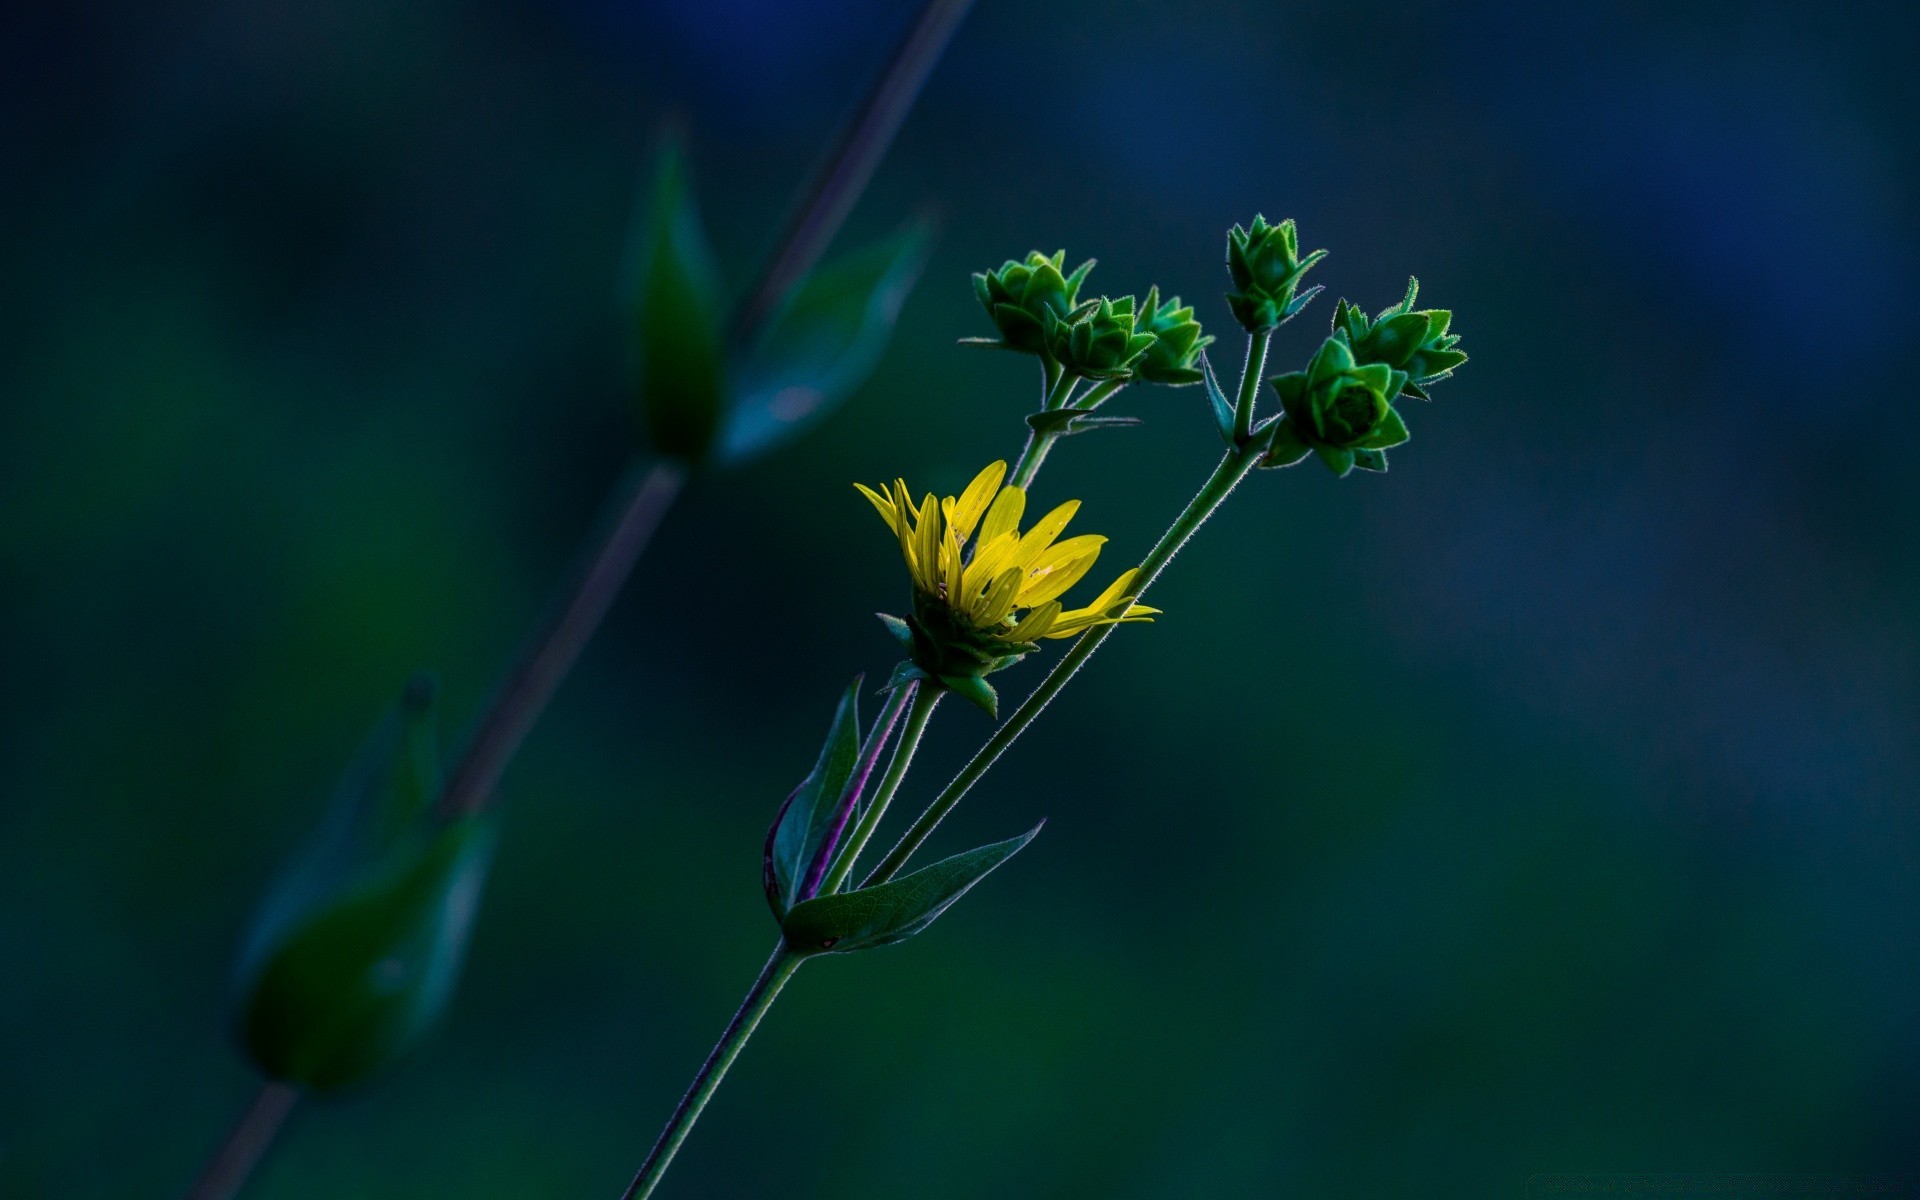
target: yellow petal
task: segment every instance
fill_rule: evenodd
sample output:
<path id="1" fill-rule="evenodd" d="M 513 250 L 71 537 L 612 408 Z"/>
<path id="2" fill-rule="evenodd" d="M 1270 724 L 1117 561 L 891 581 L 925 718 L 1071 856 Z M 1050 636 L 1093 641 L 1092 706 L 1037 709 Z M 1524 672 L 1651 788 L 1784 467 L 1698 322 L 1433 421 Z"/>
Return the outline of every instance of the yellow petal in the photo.
<path id="1" fill-rule="evenodd" d="M 1033 641 L 1045 636 L 1061 614 L 1061 607 L 1058 601 L 1051 601 L 1029 612 L 1004 636 L 1006 640 L 1022 642 Z"/>
<path id="2" fill-rule="evenodd" d="M 902 555 L 911 576 L 917 584 L 919 579 L 914 550 L 915 542 L 912 526 L 913 508 L 905 492 L 903 482 L 896 480 L 893 491 L 896 510 L 899 514 L 896 527 Z"/>
<path id="3" fill-rule="evenodd" d="M 915 532 L 915 551 L 919 576 L 924 591 L 930 594 L 938 594 L 941 579 L 939 554 L 944 526 L 939 500 L 931 492 L 924 496 L 919 511 L 918 523 Z"/>
<path id="4" fill-rule="evenodd" d="M 977 592 L 984 592 L 1001 571 L 1009 566 L 1012 555 L 1019 545 L 1019 535 L 1012 533 L 1004 533 L 990 541 L 983 538 L 976 540 L 973 560 L 968 564 L 966 575 L 969 588 Z"/>
<path id="5" fill-rule="evenodd" d="M 1015 605 L 1022 575 L 1018 568 L 1009 567 L 996 577 L 974 614 L 976 624 L 982 627 L 990 627 L 1004 621 L 1010 614 Z"/>
<path id="6" fill-rule="evenodd" d="M 1016 565 L 1031 566 L 1061 533 L 1080 507 L 1079 500 L 1071 500 L 1052 510 L 1023 535 L 1013 560 Z"/>
<path id="7" fill-rule="evenodd" d="M 1086 606 L 1087 611 L 1103 611 L 1117 603 L 1122 597 L 1128 595 L 1138 572 L 1138 568 L 1130 568 L 1118 577 L 1094 600 Z"/>
<path id="8" fill-rule="evenodd" d="M 1006 473 L 1007 465 L 1004 461 L 996 461 L 981 471 L 970 483 L 949 511 L 949 519 L 960 542 L 965 543 L 998 491 Z"/>
<path id="9" fill-rule="evenodd" d="M 993 542 L 1003 534 L 1016 532 L 1024 509 L 1026 497 L 1023 489 L 1009 486 L 1000 490 L 987 511 L 977 539 L 977 545 L 984 546 Z"/>
<path id="10" fill-rule="evenodd" d="M 950 604 L 957 604 L 962 593 L 964 576 L 962 558 L 962 546 L 950 524 L 945 527 L 941 543 L 941 575 L 944 585 L 943 594 Z"/>
<path id="11" fill-rule="evenodd" d="M 1028 569 L 1019 600 L 1020 604 L 1030 606 L 1042 604 L 1063 594 L 1085 575 L 1098 558 L 1102 546 L 1107 539 L 1099 535 L 1082 535 L 1052 546 Z"/>
<path id="12" fill-rule="evenodd" d="M 896 529 L 899 517 L 898 510 L 891 499 L 856 481 L 854 485 L 859 492 L 868 499 L 891 529 Z"/>

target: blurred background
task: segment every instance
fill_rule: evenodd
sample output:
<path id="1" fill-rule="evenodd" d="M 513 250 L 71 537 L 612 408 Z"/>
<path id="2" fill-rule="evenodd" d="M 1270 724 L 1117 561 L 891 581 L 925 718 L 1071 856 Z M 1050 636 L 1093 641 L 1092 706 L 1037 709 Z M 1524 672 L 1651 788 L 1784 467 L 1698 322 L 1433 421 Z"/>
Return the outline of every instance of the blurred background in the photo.
<path id="1" fill-rule="evenodd" d="M 672 1196 L 928 1197 L 1519 1196 L 1533 1172 L 1920 1170 L 1920 571 L 1909 283 L 1920 264 L 1913 10 L 1773 4 L 979 3 L 837 245 L 847 247 L 933 208 L 944 233 L 876 379 L 837 416 L 771 460 L 693 487 L 505 783 L 509 820 L 459 998 L 435 1040 L 377 1087 L 299 1110 L 250 1197 L 612 1196 L 623 1186 L 771 943 L 757 857 L 767 820 L 810 763 L 840 687 L 893 661 L 873 612 L 906 602 L 897 552 L 849 482 L 894 477 L 944 491 L 1017 447 L 1038 380 L 1030 362 L 954 346 L 988 330 L 966 274 L 1035 247 L 1100 257 L 1094 289 L 1179 291 L 1224 336 L 1223 230 L 1255 214 L 1297 217 L 1329 293 L 1277 339 L 1276 369 L 1305 361 L 1340 294 L 1381 309 L 1418 273 L 1423 303 L 1452 308 L 1474 362 L 1421 407 L 1389 476 L 1335 480 L 1316 465 L 1255 477 L 1155 589 L 1164 619 L 1119 636 L 939 835 L 948 853 L 1051 820 L 1030 849 L 911 945 L 811 966 L 775 1009 L 667 1181 Z M 258 5 L 216 0 L 133 6 L 85 0 L 14 11 L 0 49 L 5 350 L 0 366 L 0 1195 L 175 1195 L 254 1086 L 224 1027 L 227 975 L 249 912 L 411 670 L 439 671 L 454 741 L 588 529 L 632 442 L 618 268 L 656 132 L 678 120 L 728 279 L 743 288 L 777 237 L 794 193 L 912 15 L 886 0 Z M 1122 400 L 1147 426 L 1067 442 L 1040 481 L 1043 500 L 1081 497 L 1115 564 L 1143 553 L 1218 454 L 1199 392 L 1133 389 Z M 902 802 L 923 801 L 991 728 L 983 714 L 947 705 Z"/>

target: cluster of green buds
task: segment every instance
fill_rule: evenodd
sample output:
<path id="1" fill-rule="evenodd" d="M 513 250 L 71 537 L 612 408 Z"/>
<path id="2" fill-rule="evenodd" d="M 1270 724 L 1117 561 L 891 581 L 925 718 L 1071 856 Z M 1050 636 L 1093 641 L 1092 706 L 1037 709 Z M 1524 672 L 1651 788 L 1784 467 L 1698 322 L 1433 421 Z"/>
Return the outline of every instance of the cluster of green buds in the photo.
<path id="1" fill-rule="evenodd" d="M 1185 386 L 1201 383 L 1204 377 L 1198 363 L 1205 348 L 1217 339 L 1204 334 L 1191 306 L 1183 306 L 1177 294 L 1162 304 L 1156 284 L 1149 291 L 1141 306 L 1137 324 L 1145 332 L 1152 335 L 1154 341 L 1136 367 L 1137 376 L 1147 382 L 1169 386 Z"/>
<path id="2" fill-rule="evenodd" d="M 1063 273 L 1064 249 L 1049 257 L 1036 250 L 1029 252 L 1024 261 L 1008 260 L 998 269 L 972 275 L 975 293 L 1001 335 L 999 339 L 973 339 L 976 344 L 994 345 L 1030 354 L 1046 354 L 1048 320 L 1063 318 L 1078 308 L 1078 290 L 1096 263 L 1090 259 L 1080 265 L 1069 275 Z"/>
<path id="3" fill-rule="evenodd" d="M 1324 341 L 1305 371 L 1287 373 L 1271 380 L 1286 413 L 1272 433 L 1272 444 L 1262 465 L 1277 467 L 1292 465 L 1313 452 L 1340 477 L 1356 467 L 1372 471 L 1386 471 L 1385 450 L 1409 440 L 1408 429 L 1391 402 L 1407 384 L 1407 374 L 1383 363 L 1359 364 L 1344 340 L 1333 336 Z"/>
<path id="4" fill-rule="evenodd" d="M 1452 313 L 1447 310 L 1414 310 L 1419 285 L 1417 278 L 1411 278 L 1402 302 L 1379 313 L 1371 322 L 1359 308 L 1343 299 L 1337 304 L 1334 319 L 1334 336 L 1345 339 L 1358 363 L 1381 363 L 1407 374 L 1403 393 L 1424 400 L 1430 398 L 1424 388 L 1451 376 L 1452 371 L 1467 360 L 1467 355 L 1456 349 L 1460 335 L 1449 333 Z"/>
<path id="5" fill-rule="evenodd" d="M 1320 287 L 1296 294 L 1304 274 L 1328 254 L 1324 249 L 1300 258 L 1296 225 L 1291 218 L 1271 226 L 1258 214 L 1248 228 L 1235 225 L 1228 233 L 1227 264 L 1235 290 L 1226 296 L 1235 317 L 1250 334 L 1272 329 L 1293 317 L 1319 293 Z"/>
<path id="6" fill-rule="evenodd" d="M 1136 326 L 1135 298 L 1126 296 L 1117 299 L 1102 297 L 1079 306 L 1064 317 L 1047 314 L 1045 347 L 1050 356 L 1068 375 L 1098 381 L 1128 380 L 1135 376 L 1135 370 L 1157 341 L 1155 335 Z"/>

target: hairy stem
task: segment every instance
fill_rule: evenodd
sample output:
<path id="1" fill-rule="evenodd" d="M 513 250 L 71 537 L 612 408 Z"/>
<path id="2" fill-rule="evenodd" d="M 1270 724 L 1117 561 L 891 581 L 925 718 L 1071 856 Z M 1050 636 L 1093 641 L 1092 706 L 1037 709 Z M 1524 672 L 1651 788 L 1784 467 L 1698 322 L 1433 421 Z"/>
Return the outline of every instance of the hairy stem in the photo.
<path id="1" fill-rule="evenodd" d="M 904 709 L 919 698 L 922 681 L 914 678 L 894 690 L 880 714 L 876 716 L 841 795 L 835 799 L 836 811 L 833 825 L 816 850 L 797 894 L 798 901 L 835 891 L 845 872 L 837 865 L 847 824 L 859 804 L 859 798 Z M 902 771 L 898 748 L 881 789 L 881 796 L 891 796 L 890 782 L 897 787 L 896 770 Z M 910 725 L 907 736 L 918 742 L 919 731 Z M 830 865 L 835 873 L 828 877 Z"/>
<path id="2" fill-rule="evenodd" d="M 852 870 L 905 776 L 929 720 L 944 691 L 941 687 L 923 684 L 914 696 L 900 740 L 897 744 L 887 772 L 874 796 L 865 808 L 851 838 L 842 850 L 824 884 L 817 894 L 832 894 L 838 891 Z"/>
<path id="3" fill-rule="evenodd" d="M 1083 634 L 1014 713 L 1010 716 L 920 816 L 861 886 L 869 887 L 892 878 L 960 800 L 1051 701 L 1117 626 L 1104 624 Z M 1141 564 L 1134 595 L 1143 595 L 1155 578 L 1261 458 L 1257 447 L 1237 447 L 1228 453 L 1201 490 L 1160 539 Z"/>
<path id="4" fill-rule="evenodd" d="M 1251 435 L 1257 391 L 1264 368 L 1271 330 L 1260 330 L 1250 334 L 1235 412 L 1234 443 L 1243 447 Z"/>
<path id="5" fill-rule="evenodd" d="M 693 1080 L 638 1173 L 623 1194 L 622 1200 L 642 1200 L 651 1195 L 664 1175 L 676 1153 L 763 1016 L 803 960 L 783 944 L 775 950 Z"/>

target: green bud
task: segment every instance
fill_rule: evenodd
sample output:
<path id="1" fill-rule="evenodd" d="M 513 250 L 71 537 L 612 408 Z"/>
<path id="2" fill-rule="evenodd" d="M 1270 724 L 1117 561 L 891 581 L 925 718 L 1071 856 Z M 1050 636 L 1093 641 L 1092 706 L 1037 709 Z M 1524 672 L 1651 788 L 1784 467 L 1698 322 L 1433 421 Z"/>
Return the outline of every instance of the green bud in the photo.
<path id="1" fill-rule="evenodd" d="M 1134 297 L 1128 296 L 1116 299 L 1104 297 L 1085 303 L 1063 317 L 1048 313 L 1046 319 L 1046 344 L 1049 354 L 1070 374 L 1093 380 L 1129 379 L 1156 341 L 1154 334 L 1137 329 Z"/>
<path id="2" fill-rule="evenodd" d="M 1182 386 L 1201 383 L 1205 376 L 1197 364 L 1202 351 L 1217 339 L 1210 335 L 1203 336 L 1201 326 L 1193 317 L 1193 308 L 1182 305 L 1178 295 L 1160 304 L 1157 285 L 1150 289 L 1140 309 L 1138 327 L 1155 338 L 1136 368 L 1137 376 L 1147 382 L 1172 386 Z"/>
<path id="3" fill-rule="evenodd" d="M 1032 250 L 1024 261 L 1008 260 L 1000 269 L 972 275 L 975 293 L 1002 336 L 998 341 L 985 343 L 1034 354 L 1046 354 L 1046 322 L 1049 317 L 1064 317 L 1077 307 L 1077 292 L 1096 262 L 1086 260 L 1069 275 L 1063 274 L 1064 249 L 1049 257 Z"/>
<path id="4" fill-rule="evenodd" d="M 430 684 L 414 683 L 396 714 L 381 724 L 345 778 L 326 822 L 310 846 L 282 874 L 258 913 L 236 973 L 236 1031 L 252 1061 L 270 1078 L 323 1090 L 359 1082 L 410 1050 L 434 1024 L 451 996 L 491 856 L 493 823 L 487 816 L 443 818 L 433 810 L 441 785 L 432 728 Z"/>
<path id="5" fill-rule="evenodd" d="M 1314 452 L 1341 477 L 1356 466 L 1369 470 L 1385 470 L 1385 457 L 1379 452 L 1409 440 L 1406 425 L 1391 403 L 1406 385 L 1406 373 L 1382 363 L 1359 364 L 1343 337 L 1328 337 L 1305 370 L 1271 379 L 1286 414 L 1273 430 L 1271 443 L 1262 465 L 1272 467 L 1289 466 Z"/>
<path id="6" fill-rule="evenodd" d="M 1335 336 L 1345 339 L 1358 363 L 1383 364 L 1408 374 L 1403 394 L 1429 400 L 1426 387 L 1450 377 L 1454 369 L 1467 361 L 1467 354 L 1456 349 L 1460 336 L 1449 332 L 1451 313 L 1447 310 L 1413 310 L 1419 282 L 1411 277 L 1403 300 L 1369 321 L 1363 312 L 1344 299 L 1337 304 L 1333 324 Z"/>
<path id="7" fill-rule="evenodd" d="M 1296 226 L 1292 218 L 1271 226 L 1258 214 L 1246 230 L 1237 225 L 1228 233 L 1227 264 L 1235 290 L 1226 296 L 1236 318 L 1250 333 L 1272 329 L 1295 315 L 1322 289 L 1316 288 L 1296 296 L 1296 290 L 1305 272 L 1326 256 L 1326 250 L 1316 250 L 1303 259 L 1299 256 Z"/>

